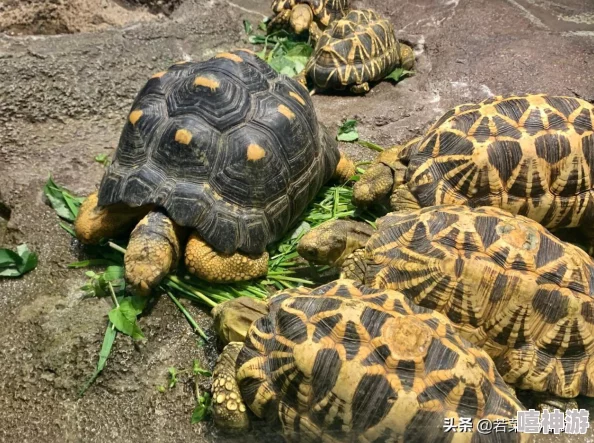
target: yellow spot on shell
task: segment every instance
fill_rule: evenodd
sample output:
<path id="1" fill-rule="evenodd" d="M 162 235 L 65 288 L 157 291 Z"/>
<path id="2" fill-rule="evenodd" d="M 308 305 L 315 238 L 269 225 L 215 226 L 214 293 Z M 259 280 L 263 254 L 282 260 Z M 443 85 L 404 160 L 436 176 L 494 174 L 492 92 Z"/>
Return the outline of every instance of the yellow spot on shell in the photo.
<path id="1" fill-rule="evenodd" d="M 191 132 L 186 129 L 178 129 L 175 135 L 175 141 L 182 144 L 187 145 L 191 142 L 192 138 L 192 136 Z"/>
<path id="2" fill-rule="evenodd" d="M 256 161 L 261 159 L 266 156 L 266 151 L 260 146 L 256 144 L 251 144 L 248 146 L 247 153 L 247 159 L 250 161 Z"/>
<path id="3" fill-rule="evenodd" d="M 179 61 L 174 63 L 175 65 L 179 65 L 188 63 L 188 61 L 182 60 L 183 61 Z"/>
<path id="4" fill-rule="evenodd" d="M 302 97 L 298 94 L 294 92 L 290 91 L 292 92 L 289 92 L 289 95 L 296 100 L 302 105 L 304 105 L 306 104 Z"/>
<path id="5" fill-rule="evenodd" d="M 295 114 L 286 106 L 281 104 L 280 106 L 279 104 L 278 110 L 279 112 L 290 120 L 292 120 L 295 116 Z"/>
<path id="6" fill-rule="evenodd" d="M 143 114 L 143 111 L 139 110 L 134 110 L 136 111 L 132 111 L 129 116 L 129 120 L 132 125 L 135 125 L 139 119 L 140 119 Z"/>
<path id="7" fill-rule="evenodd" d="M 159 72 L 153 75 L 151 78 L 160 78 L 166 74 L 166 71 L 161 71 L 163 72 Z"/>
<path id="8" fill-rule="evenodd" d="M 212 92 L 213 91 L 219 87 L 219 82 L 216 80 L 209 78 L 201 76 L 199 76 L 195 78 L 194 83 L 195 86 L 202 86 L 210 88 Z"/>
<path id="9" fill-rule="evenodd" d="M 231 53 L 226 52 L 215 55 L 215 58 L 225 58 L 239 63 L 243 62 L 243 59 L 237 55 Z"/>

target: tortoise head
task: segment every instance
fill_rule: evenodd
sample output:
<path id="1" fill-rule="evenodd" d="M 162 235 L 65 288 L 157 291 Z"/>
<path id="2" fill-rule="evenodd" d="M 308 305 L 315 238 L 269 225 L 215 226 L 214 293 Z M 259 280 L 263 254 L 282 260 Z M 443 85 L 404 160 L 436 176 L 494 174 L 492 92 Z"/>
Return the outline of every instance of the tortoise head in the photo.
<path id="1" fill-rule="evenodd" d="M 297 248 L 298 253 L 305 259 L 314 263 L 341 266 L 345 259 L 354 251 L 364 247 L 374 231 L 372 227 L 365 223 L 346 220 L 333 220 L 324 223 L 305 234 L 300 241 Z"/>
<path id="2" fill-rule="evenodd" d="M 221 344 L 224 346 L 231 342 L 244 342 L 248 331 L 253 322 L 268 314 L 268 304 L 264 301 L 245 296 L 227 301 L 218 305 L 211 311 L 214 319 L 214 327 Z"/>
<path id="3" fill-rule="evenodd" d="M 300 34 L 309 29 L 310 26 L 313 20 L 313 12 L 311 8 L 308 4 L 297 4 L 292 10 L 290 18 L 291 29 L 292 28 L 296 34 Z"/>

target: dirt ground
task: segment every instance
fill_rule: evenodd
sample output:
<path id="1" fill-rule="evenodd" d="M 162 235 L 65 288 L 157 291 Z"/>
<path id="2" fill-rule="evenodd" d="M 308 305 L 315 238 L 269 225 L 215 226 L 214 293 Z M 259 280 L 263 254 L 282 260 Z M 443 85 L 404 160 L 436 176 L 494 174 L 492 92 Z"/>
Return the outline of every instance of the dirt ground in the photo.
<path id="1" fill-rule="evenodd" d="M 190 417 L 194 404 L 191 378 L 183 373 L 177 386 L 161 394 L 156 387 L 166 384 L 168 367 L 189 370 L 195 357 L 209 367 L 215 354 L 212 344 L 200 347 L 187 322 L 167 298 L 160 298 L 140 323 L 148 340 L 138 344 L 120 335 L 103 373 L 83 398 L 77 398 L 77 391 L 94 369 L 111 303 L 106 300 L 82 299 L 79 288 L 85 281 L 84 270 L 70 270 L 65 265 L 82 257 L 82 251 L 58 225 L 58 219 L 43 199 L 42 187 L 51 172 L 56 180 L 81 196 L 95 189 L 103 173 L 102 166 L 92 159 L 99 153 L 113 154 L 125 116 L 137 91 L 151 75 L 182 59 L 202 60 L 221 50 L 249 46 L 243 34 L 242 19 L 258 22 L 269 12 L 269 0 L 188 0 L 172 3 L 95 0 L 0 0 L 0 69 L 0 247 L 12 247 L 24 241 L 40 256 L 39 268 L 19 280 L 0 280 L 0 442 L 61 441 L 65 442 L 222 441 L 209 424 L 190 425 Z M 594 100 L 594 4 L 593 0 L 365 0 L 357 5 L 374 8 L 391 19 L 402 38 L 414 43 L 419 61 L 416 75 L 398 84 L 381 83 L 364 97 L 315 95 L 314 100 L 320 119 L 334 129 L 344 117 L 359 118 L 361 137 L 384 146 L 403 142 L 421 133 L 442 113 L 453 105 L 506 93 L 545 92 Z M 205 329 L 210 326 L 209 314 L 190 304 L 188 308 Z M 346 144 L 341 147 L 358 159 L 371 158 L 372 152 Z M 594 441 L 594 430 L 587 436 L 575 436 L 565 441 Z M 541 441 L 560 441 L 559 437 L 540 437 Z"/>

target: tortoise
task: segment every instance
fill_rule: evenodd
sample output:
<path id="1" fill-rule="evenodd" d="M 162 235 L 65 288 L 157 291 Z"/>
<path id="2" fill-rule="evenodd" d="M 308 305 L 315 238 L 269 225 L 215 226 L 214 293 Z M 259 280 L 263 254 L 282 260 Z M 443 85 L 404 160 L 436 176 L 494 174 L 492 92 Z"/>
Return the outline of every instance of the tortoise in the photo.
<path id="1" fill-rule="evenodd" d="M 383 201 L 389 197 L 392 210 L 415 209 L 443 204 L 499 207 L 535 220 L 552 230 L 562 228 L 581 227 L 588 238 L 594 237 L 594 105 L 577 98 L 538 94 L 517 96 L 493 97 L 479 103 L 460 105 L 445 113 L 424 136 L 405 145 L 382 152 L 376 164 L 368 169 L 354 187 L 354 203 L 361 206 Z"/>
<path id="2" fill-rule="evenodd" d="M 213 373 L 212 393 L 215 424 L 223 430 L 238 432 L 245 431 L 252 421 L 249 411 L 259 418 L 281 428 L 287 440 L 308 442 L 377 441 L 491 441 L 527 441 L 527 435 L 515 433 L 480 435 L 475 429 L 460 440 L 443 432 L 444 419 L 473 418 L 475 427 L 479 419 L 498 420 L 509 423 L 523 407 L 504 382 L 486 353 L 459 336 L 450 322 L 440 313 L 414 305 L 401 292 L 369 288 L 349 280 L 338 280 L 314 289 L 300 288 L 287 290 L 270 298 L 267 306 L 268 314 L 254 317 L 244 342 L 230 342 L 219 357 Z M 229 308 L 221 308 L 216 315 L 241 307 L 241 302 Z M 250 308 L 248 316 L 256 311 Z"/>
<path id="3" fill-rule="evenodd" d="M 298 82 L 275 72 L 251 51 L 239 50 L 220 54 L 204 62 L 183 62 L 153 76 L 136 97 L 123 130 L 113 161 L 103 176 L 98 192 L 91 194 L 81 207 L 75 226 L 77 237 L 83 243 L 91 244 L 120 234 L 135 226 L 125 256 L 126 278 L 135 292 L 146 295 L 175 266 L 182 254 L 186 231 L 192 230 L 185 248 L 185 264 L 190 272 L 210 282 L 231 282 L 251 279 L 266 274 L 268 258 L 266 246 L 282 236 L 333 174 L 346 179 L 354 173 L 354 164 L 339 154 L 335 138 L 318 122 L 309 94 Z"/>
<path id="4" fill-rule="evenodd" d="M 307 233 L 298 244 L 298 252 L 310 261 L 341 266 L 343 276 L 375 288 L 399 290 L 415 304 L 444 313 L 457 327 L 462 336 L 485 350 L 494 360 L 505 381 L 519 389 L 539 392 L 541 405 L 576 405 L 572 399 L 579 395 L 594 396 L 594 262 L 582 249 L 560 240 L 535 221 L 494 207 L 471 208 L 466 206 L 443 205 L 415 210 L 390 213 L 377 221 L 377 232 L 366 223 L 344 220 L 327 222 Z"/>
<path id="5" fill-rule="evenodd" d="M 311 38 L 314 42 L 318 39 L 321 33 L 332 21 L 345 15 L 349 9 L 349 0 L 273 0 L 272 7 L 274 14 L 273 18 L 269 22 L 267 28 L 270 31 L 278 27 L 283 27 L 289 25 L 293 32 L 300 34 L 308 30 Z"/>
<path id="6" fill-rule="evenodd" d="M 412 48 L 399 42 L 395 36 L 393 27 L 391 23 L 372 10 L 351 10 L 346 16 L 331 23 L 321 36 L 316 46 L 313 54 L 300 76 L 300 80 L 303 84 L 308 77 L 318 89 L 336 89 L 341 90 L 349 87 L 352 93 L 363 93 L 369 91 L 369 82 L 379 81 L 389 74 L 398 67 L 408 70 L 413 68 L 415 60 Z"/>

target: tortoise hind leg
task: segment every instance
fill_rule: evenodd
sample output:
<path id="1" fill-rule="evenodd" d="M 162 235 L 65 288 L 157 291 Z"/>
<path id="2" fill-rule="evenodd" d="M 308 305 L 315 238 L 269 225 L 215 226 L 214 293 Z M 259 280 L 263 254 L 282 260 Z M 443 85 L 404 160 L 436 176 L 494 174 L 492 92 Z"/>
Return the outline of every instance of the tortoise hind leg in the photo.
<path id="1" fill-rule="evenodd" d="M 191 273 L 206 281 L 216 283 L 228 283 L 249 280 L 266 275 L 268 270 L 268 264 L 269 254 L 265 252 L 258 256 L 251 256 L 237 252 L 232 254 L 225 254 L 216 251 L 198 236 L 197 232 L 193 232 L 190 237 L 186 245 L 185 260 L 186 266 Z"/>
<path id="2" fill-rule="evenodd" d="M 138 223 L 131 235 L 129 244 L 124 258 L 125 264 L 126 280 L 136 294 L 143 295 L 148 295 L 172 269 L 176 267 L 180 256 L 180 239 L 182 230 L 169 219 L 164 213 L 156 212 L 151 212 Z"/>
<path id="3" fill-rule="evenodd" d="M 77 238 L 84 244 L 98 244 L 102 238 L 113 238 L 130 231 L 139 220 L 149 212 L 150 207 L 146 206 L 133 208 L 122 204 L 114 205 L 103 207 L 98 206 L 98 193 L 96 192 L 89 195 L 87 199 L 83 202 L 79 210 L 79 213 L 74 223 L 74 227 Z"/>
<path id="4" fill-rule="evenodd" d="M 236 361 L 243 344 L 239 342 L 230 342 L 223 350 L 217 361 L 213 373 L 212 391 L 213 417 L 216 426 L 223 431 L 235 433 L 249 430 L 250 424 L 246 406 L 241 397 L 241 393 L 236 378 Z"/>
<path id="5" fill-rule="evenodd" d="M 350 180 L 356 172 L 356 168 L 354 162 L 347 157 L 342 153 L 340 153 L 340 158 L 335 170 L 333 177 L 336 180 L 344 183 Z"/>

